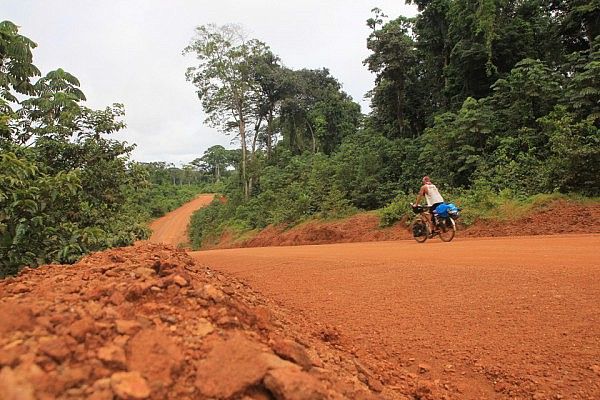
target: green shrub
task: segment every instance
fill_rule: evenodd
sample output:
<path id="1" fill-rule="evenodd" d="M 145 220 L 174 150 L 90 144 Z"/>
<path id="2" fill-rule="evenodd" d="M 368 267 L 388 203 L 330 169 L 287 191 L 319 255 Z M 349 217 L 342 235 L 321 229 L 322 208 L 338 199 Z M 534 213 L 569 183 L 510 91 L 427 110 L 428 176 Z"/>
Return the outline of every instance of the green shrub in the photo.
<path id="1" fill-rule="evenodd" d="M 412 217 L 413 213 L 409 204 L 415 200 L 416 196 L 412 194 L 406 195 L 398 195 L 391 203 L 379 210 L 380 222 L 380 226 L 384 227 L 388 227 L 403 219 L 408 219 Z"/>

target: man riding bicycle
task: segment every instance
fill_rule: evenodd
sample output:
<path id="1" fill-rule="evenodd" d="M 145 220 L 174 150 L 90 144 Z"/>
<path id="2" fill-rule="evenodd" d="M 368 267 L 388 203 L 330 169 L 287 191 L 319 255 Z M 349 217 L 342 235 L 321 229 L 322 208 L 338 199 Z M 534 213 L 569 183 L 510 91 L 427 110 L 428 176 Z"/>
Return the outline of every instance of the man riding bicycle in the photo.
<path id="1" fill-rule="evenodd" d="M 417 196 L 416 201 L 416 205 L 418 205 L 423 197 L 425 197 L 427 204 L 429 208 L 429 213 L 428 217 L 430 225 L 432 228 L 432 232 L 435 231 L 435 219 L 434 210 L 440 205 L 444 203 L 444 200 L 437 188 L 430 180 L 429 176 L 424 176 L 422 180 L 423 184 Z"/>

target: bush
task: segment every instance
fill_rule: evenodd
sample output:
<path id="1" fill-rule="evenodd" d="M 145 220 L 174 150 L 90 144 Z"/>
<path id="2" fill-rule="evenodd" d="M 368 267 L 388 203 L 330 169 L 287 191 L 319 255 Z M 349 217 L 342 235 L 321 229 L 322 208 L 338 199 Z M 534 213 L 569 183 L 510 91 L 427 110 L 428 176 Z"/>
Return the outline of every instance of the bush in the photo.
<path id="1" fill-rule="evenodd" d="M 387 227 L 391 226 L 397 222 L 403 220 L 409 220 L 413 214 L 413 213 L 409 203 L 414 202 L 416 196 L 412 194 L 406 195 L 398 195 L 391 203 L 379 210 L 380 222 L 380 227 Z"/>
<path id="2" fill-rule="evenodd" d="M 231 219 L 233 210 L 229 204 L 216 197 L 208 206 L 200 209 L 193 213 L 188 229 L 188 234 L 192 247 L 197 249 L 209 240 L 218 237 L 222 232 L 227 221 Z"/>

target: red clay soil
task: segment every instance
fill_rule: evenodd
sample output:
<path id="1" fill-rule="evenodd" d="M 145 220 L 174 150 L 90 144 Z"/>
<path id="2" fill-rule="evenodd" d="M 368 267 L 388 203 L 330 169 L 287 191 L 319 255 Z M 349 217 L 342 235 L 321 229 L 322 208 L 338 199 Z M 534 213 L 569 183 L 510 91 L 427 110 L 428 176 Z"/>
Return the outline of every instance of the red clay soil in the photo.
<path id="1" fill-rule="evenodd" d="M 282 246 L 396 240 L 411 239 L 411 235 L 404 221 L 389 228 L 379 228 L 379 216 L 373 213 L 363 213 L 342 220 L 326 221 L 312 221 L 290 228 L 271 226 L 259 232 L 248 240 L 237 240 L 227 232 L 215 243 L 208 243 L 203 246 L 204 249 L 221 248 L 251 247 Z M 545 209 L 520 218 L 506 221 L 480 221 L 466 228 L 459 225 L 458 237 L 484 237 L 507 236 L 542 235 L 573 233 L 600 233 L 600 204 L 579 204 L 559 200 L 548 205 Z"/>
<path id="2" fill-rule="evenodd" d="M 310 221 L 291 228 L 280 226 L 270 226 L 260 231 L 248 239 L 240 240 L 227 231 L 215 242 L 205 241 L 202 247 L 204 249 L 251 247 L 286 246 L 357 242 L 408 239 L 410 235 L 407 229 L 399 224 L 393 227 L 383 229 L 379 228 L 379 217 L 372 213 L 362 213 L 341 220 L 323 221 Z"/>
<path id="3" fill-rule="evenodd" d="M 73 266 L 46 266 L 0 281 L 0 399 L 9 399 L 255 399 L 413 399 L 434 400 L 465 399 L 600 399 L 600 238 L 599 234 L 473 239 L 461 231 L 451 244 L 433 240 L 420 245 L 411 240 L 389 242 L 220 250 L 189 253 L 150 243 L 93 254 Z M 165 236 L 156 240 L 180 244 L 187 220 L 196 203 L 155 226 Z M 597 207 L 568 231 L 598 229 L 589 225 L 597 216 Z M 360 229 L 359 219 L 338 229 Z M 543 225 L 556 233 L 556 225 Z M 551 212 L 544 221 L 555 221 Z"/>
<path id="4" fill-rule="evenodd" d="M 209 204 L 214 198 L 214 194 L 203 194 L 179 208 L 152 222 L 150 226 L 153 232 L 149 240 L 152 243 L 166 243 L 177 247 L 188 242 L 187 233 L 187 227 L 194 211 Z"/>
<path id="5" fill-rule="evenodd" d="M 421 399 L 600 399 L 600 235 L 557 235 L 550 236 L 468 239 L 459 237 L 449 244 L 434 240 L 421 244 L 411 241 L 217 250 L 192 253 L 193 257 L 219 271 L 232 274 L 292 312 L 290 317 L 307 332 L 314 331 L 316 325 L 330 326 L 337 345 L 367 364 L 384 386 L 383 395 L 388 396 L 393 392 Z"/>
<path id="6" fill-rule="evenodd" d="M 316 324 L 309 330 L 301 330 L 286 318 L 285 312 L 236 279 L 214 271 L 197 263 L 182 251 L 160 245 L 142 244 L 132 247 L 107 251 L 89 256 L 72 266 L 55 265 L 25 270 L 16 278 L 9 278 L 0 282 L 0 400 L 64 399 L 257 399 L 374 399 L 383 386 L 369 368 L 353 356 L 336 349 L 334 335 L 326 328 Z M 396 394 L 393 398 L 407 398 Z"/>
<path id="7" fill-rule="evenodd" d="M 573 233 L 600 233 L 600 203 L 592 204 L 580 204 L 561 200 L 548 204 L 544 209 L 517 219 L 505 221 L 480 221 L 459 234 L 462 236 L 477 237 L 513 236 L 534 235 L 545 235 Z"/>

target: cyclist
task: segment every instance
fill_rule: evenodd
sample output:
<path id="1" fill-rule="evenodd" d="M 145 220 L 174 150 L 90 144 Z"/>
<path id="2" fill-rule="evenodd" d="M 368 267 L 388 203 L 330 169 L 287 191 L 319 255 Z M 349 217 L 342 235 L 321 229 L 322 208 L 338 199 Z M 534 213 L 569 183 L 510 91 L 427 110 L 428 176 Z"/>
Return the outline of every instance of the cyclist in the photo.
<path id="1" fill-rule="evenodd" d="M 421 179 L 423 184 L 421 187 L 416 199 L 416 205 L 418 205 L 424 196 L 429 207 L 429 213 L 428 217 L 430 225 L 432 228 L 432 233 L 435 232 L 435 220 L 434 211 L 439 205 L 444 203 L 444 200 L 437 188 L 430 180 L 429 176 L 425 176 Z"/>

